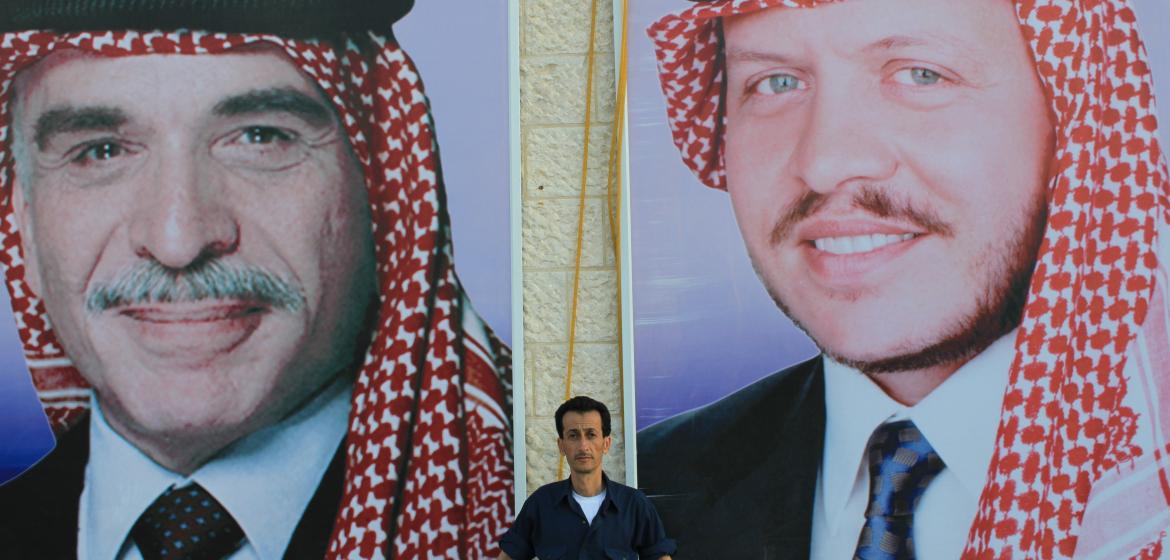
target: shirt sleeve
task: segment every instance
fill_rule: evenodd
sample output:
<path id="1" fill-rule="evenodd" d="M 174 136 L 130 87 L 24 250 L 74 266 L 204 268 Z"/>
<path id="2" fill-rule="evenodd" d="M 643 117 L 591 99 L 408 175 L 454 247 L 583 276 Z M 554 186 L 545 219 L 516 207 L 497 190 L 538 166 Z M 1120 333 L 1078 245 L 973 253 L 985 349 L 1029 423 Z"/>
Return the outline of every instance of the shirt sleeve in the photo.
<path id="1" fill-rule="evenodd" d="M 535 495 L 528 498 L 511 526 L 505 533 L 499 543 L 501 550 L 514 560 L 531 560 L 535 555 L 533 548 L 533 537 L 534 521 L 537 515 L 537 508 Z"/>
<path id="2" fill-rule="evenodd" d="M 642 491 L 636 489 L 634 503 L 637 509 L 637 525 L 634 537 L 634 547 L 638 552 L 640 558 L 646 560 L 656 560 L 662 556 L 675 554 L 677 546 L 674 540 L 667 537 L 663 524 L 653 505 Z"/>

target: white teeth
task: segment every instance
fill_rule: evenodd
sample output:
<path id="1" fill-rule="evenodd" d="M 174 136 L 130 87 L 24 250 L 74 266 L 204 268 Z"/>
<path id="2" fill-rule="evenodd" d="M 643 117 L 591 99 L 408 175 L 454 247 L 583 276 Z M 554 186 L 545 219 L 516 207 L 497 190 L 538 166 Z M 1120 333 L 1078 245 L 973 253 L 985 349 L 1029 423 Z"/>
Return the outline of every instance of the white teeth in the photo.
<path id="1" fill-rule="evenodd" d="M 891 244 L 912 239 L 915 235 L 911 233 L 899 234 L 901 235 L 883 234 L 876 234 L 856 236 L 820 238 L 813 241 L 816 249 L 833 254 L 843 255 L 869 252 Z"/>

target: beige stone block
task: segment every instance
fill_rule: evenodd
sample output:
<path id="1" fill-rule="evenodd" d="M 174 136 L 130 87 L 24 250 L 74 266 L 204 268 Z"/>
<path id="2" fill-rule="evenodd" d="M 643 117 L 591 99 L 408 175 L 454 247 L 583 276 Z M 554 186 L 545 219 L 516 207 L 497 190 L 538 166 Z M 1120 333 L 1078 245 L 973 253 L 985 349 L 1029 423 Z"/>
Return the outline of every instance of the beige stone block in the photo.
<path id="1" fill-rule="evenodd" d="M 566 369 L 566 361 L 565 344 L 541 344 L 529 346 L 529 352 L 532 356 L 532 365 L 528 372 L 535 380 L 534 395 L 531 409 L 533 414 L 553 415 L 557 407 L 564 401 Z"/>
<path id="2" fill-rule="evenodd" d="M 582 271 L 577 322 L 577 340 L 594 342 L 607 341 L 616 341 L 620 323 L 617 310 L 617 293 L 618 281 L 616 271 L 603 269 Z"/>
<path id="3" fill-rule="evenodd" d="M 581 160 L 583 152 L 584 126 L 550 128 L 532 128 L 526 133 L 525 194 L 530 197 L 572 197 L 579 196 L 581 176 Z M 591 126 L 587 195 L 604 195 L 608 176 L 610 140 L 610 124 Z"/>
<path id="4" fill-rule="evenodd" d="M 604 57 L 598 56 L 595 61 L 595 69 L 593 85 L 593 107 L 591 117 L 591 122 L 613 122 L 616 101 L 616 73 L 612 54 Z"/>
<path id="5" fill-rule="evenodd" d="M 523 257 L 526 266 L 536 268 L 574 268 L 577 247 L 579 200 L 575 199 L 543 199 L 523 203 Z M 605 230 L 608 226 L 607 219 L 603 213 L 603 200 L 586 199 L 581 242 L 581 267 L 600 267 L 604 261 Z"/>
<path id="6" fill-rule="evenodd" d="M 615 265 L 618 253 L 622 249 L 614 245 L 614 237 L 621 234 L 620 229 L 620 205 L 615 192 L 615 196 L 612 200 L 612 206 L 609 197 L 603 197 L 599 202 L 602 215 L 601 241 L 602 247 L 602 268 L 613 269 L 617 275 Z M 617 289 L 616 283 L 613 289 Z M 615 291 L 615 299 L 617 295 Z"/>
<path id="7" fill-rule="evenodd" d="M 553 417 L 529 416 L 526 423 L 527 467 L 527 481 L 529 493 L 543 485 L 557 480 L 558 463 L 561 459 L 557 447 Z"/>
<path id="8" fill-rule="evenodd" d="M 523 282 L 523 304 L 525 327 L 525 344 L 544 342 L 564 342 L 568 341 L 569 304 L 571 273 L 560 271 L 548 271 L 532 270 L 525 268 Z"/>
<path id="9" fill-rule="evenodd" d="M 620 361 L 616 343 L 578 343 L 575 348 L 575 356 L 571 392 L 572 396 L 585 395 L 605 403 L 612 413 L 620 412 L 621 389 L 618 368 Z M 534 396 L 532 414 L 552 416 L 564 400 L 568 344 L 541 344 L 531 346 L 532 366 L 526 373 L 535 378 Z"/>
<path id="10" fill-rule="evenodd" d="M 521 124 L 582 124 L 585 120 L 586 58 L 579 55 L 536 56 L 521 60 L 520 69 L 521 91 Z M 594 97 L 590 122 L 607 122 L 612 118 L 614 98 L 614 72 L 611 64 L 598 57 L 595 69 L 593 89 Z"/>
<path id="11" fill-rule="evenodd" d="M 523 31 L 525 36 L 524 53 L 528 55 L 587 53 L 592 6 L 591 0 L 526 0 Z M 594 45 L 595 52 L 613 52 L 613 0 L 598 0 Z"/>
<path id="12" fill-rule="evenodd" d="M 578 124 L 584 122 L 585 58 L 580 56 L 558 56 L 554 57 L 534 57 L 521 60 L 520 68 L 521 90 L 521 124 Z"/>
<path id="13" fill-rule="evenodd" d="M 613 480 L 624 484 L 627 481 L 625 463 L 625 440 L 622 428 L 622 417 L 619 413 L 612 415 L 612 430 L 611 434 L 613 438 L 610 452 L 606 458 L 605 469 L 607 475 Z"/>
<path id="14" fill-rule="evenodd" d="M 525 418 L 531 417 L 534 413 L 537 394 L 536 385 L 536 376 L 532 373 L 534 370 L 534 353 L 531 348 L 526 346 L 524 360 L 524 370 Z"/>

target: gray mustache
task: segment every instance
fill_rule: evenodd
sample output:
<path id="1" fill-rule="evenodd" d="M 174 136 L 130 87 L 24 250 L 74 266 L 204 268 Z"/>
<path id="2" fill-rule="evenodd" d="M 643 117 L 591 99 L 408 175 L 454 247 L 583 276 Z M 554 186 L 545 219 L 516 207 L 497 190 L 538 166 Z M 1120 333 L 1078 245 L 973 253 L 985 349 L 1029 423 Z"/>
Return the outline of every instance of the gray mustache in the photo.
<path id="1" fill-rule="evenodd" d="M 144 260 L 124 271 L 108 282 L 94 284 L 85 298 L 86 311 L 94 314 L 122 306 L 155 303 L 194 302 L 204 300 L 243 300 L 259 302 L 274 308 L 295 312 L 305 307 L 306 299 L 300 287 L 278 275 L 258 267 L 228 263 L 218 260 L 208 260 L 183 269 L 168 268 L 152 260 Z"/>

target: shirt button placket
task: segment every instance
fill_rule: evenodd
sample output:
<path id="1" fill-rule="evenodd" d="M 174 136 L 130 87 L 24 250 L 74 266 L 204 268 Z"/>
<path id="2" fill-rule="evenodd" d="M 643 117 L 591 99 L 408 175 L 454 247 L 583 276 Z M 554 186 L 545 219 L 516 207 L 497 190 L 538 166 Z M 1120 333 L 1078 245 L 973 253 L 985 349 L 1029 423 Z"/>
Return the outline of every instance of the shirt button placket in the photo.
<path id="1" fill-rule="evenodd" d="M 599 539 L 598 530 L 598 526 L 596 525 L 589 524 L 585 540 L 586 546 L 582 547 L 579 553 L 579 560 L 589 560 L 595 557 L 591 555 L 592 550 L 596 549 L 597 553 L 601 551 L 601 545 L 597 542 Z M 582 519 L 583 523 L 588 524 L 588 521 Z M 596 544 L 596 547 L 588 546 L 591 544 Z"/>

